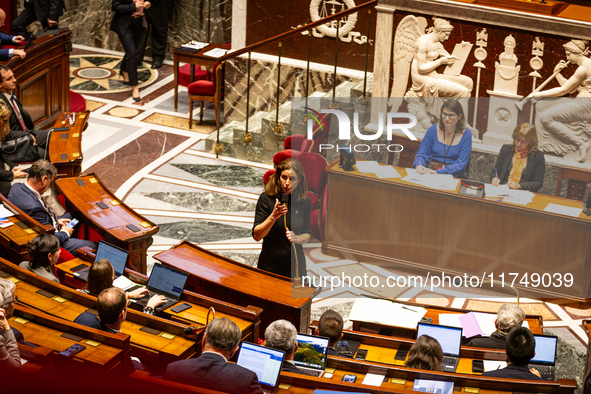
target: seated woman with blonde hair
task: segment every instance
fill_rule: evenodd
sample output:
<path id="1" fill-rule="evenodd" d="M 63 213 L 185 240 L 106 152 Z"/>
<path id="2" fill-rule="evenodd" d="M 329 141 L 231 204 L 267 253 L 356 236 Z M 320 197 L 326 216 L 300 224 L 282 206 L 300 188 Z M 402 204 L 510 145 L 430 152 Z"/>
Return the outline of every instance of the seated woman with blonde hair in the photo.
<path id="1" fill-rule="evenodd" d="M 443 351 L 438 341 L 431 337 L 426 335 L 421 335 L 415 342 L 409 352 L 409 355 L 405 365 L 410 368 L 420 369 L 434 371 L 443 371 Z"/>
<path id="2" fill-rule="evenodd" d="M 10 190 L 11 184 L 14 179 L 25 178 L 27 175 L 24 169 L 5 159 L 3 153 L 2 155 L 0 150 L 0 193 L 7 194 Z M 14 133 L 11 133 L 9 126 L 9 122 L 11 111 L 5 103 L 0 99 L 0 141 L 9 141 Z"/>

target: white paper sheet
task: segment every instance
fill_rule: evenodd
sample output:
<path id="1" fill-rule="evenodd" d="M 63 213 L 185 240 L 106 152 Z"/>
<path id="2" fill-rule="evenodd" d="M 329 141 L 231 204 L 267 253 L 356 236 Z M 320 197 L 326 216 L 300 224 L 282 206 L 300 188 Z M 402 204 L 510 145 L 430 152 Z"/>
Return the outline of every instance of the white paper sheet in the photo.
<path id="1" fill-rule="evenodd" d="M 507 362 L 501 361 L 483 360 L 484 366 L 484 371 L 486 372 L 504 368 L 507 366 Z"/>
<path id="2" fill-rule="evenodd" d="M 355 165 L 360 172 L 365 173 L 375 173 L 376 171 L 380 171 L 380 167 L 378 162 L 376 161 L 360 161 L 355 164 Z"/>
<path id="3" fill-rule="evenodd" d="M 201 49 L 206 47 L 210 44 L 209 43 L 201 42 L 194 40 L 182 45 L 182 47 L 190 48 L 195 49 Z"/>
<path id="4" fill-rule="evenodd" d="M 491 184 L 485 184 L 485 196 L 488 197 L 505 197 L 509 196 L 510 188 L 506 185 L 494 186 Z"/>
<path id="5" fill-rule="evenodd" d="M 203 55 L 215 58 L 218 58 L 225 55 L 228 51 L 229 50 L 218 48 L 216 48 L 204 53 Z"/>
<path id="6" fill-rule="evenodd" d="M 457 187 L 460 179 L 454 179 L 452 174 L 418 174 L 415 169 L 407 168 L 407 176 L 401 179 L 402 180 L 419 185 L 436 189 L 441 190 L 445 190 L 454 191 Z"/>
<path id="7" fill-rule="evenodd" d="M 439 324 L 442 325 L 455 327 L 460 328 L 462 328 L 462 325 L 459 319 L 460 315 L 461 314 L 456 314 L 447 313 L 443 314 L 439 314 Z"/>
<path id="8" fill-rule="evenodd" d="M 383 382 L 385 375 L 381 375 L 369 373 L 367 373 L 362 383 L 362 384 L 367 385 L 375 386 L 380 387 Z"/>
<path id="9" fill-rule="evenodd" d="M 473 312 L 477 320 L 484 337 L 485 336 L 489 336 L 496 331 L 495 322 L 496 318 L 495 314 L 484 313 L 478 312 Z"/>
<path id="10" fill-rule="evenodd" d="M 380 166 L 378 170 L 374 172 L 380 179 L 387 178 L 400 178 L 401 176 L 395 168 L 391 166 Z"/>
<path id="11" fill-rule="evenodd" d="M 565 206 L 557 204 L 550 203 L 544 210 L 546 212 L 550 212 L 559 214 L 573 217 L 577 217 L 581 214 L 582 210 L 582 208 L 577 208 Z"/>
<path id="12" fill-rule="evenodd" d="M 0 217 L 2 217 L 6 218 L 14 216 L 14 213 L 8 209 L 2 204 L 0 204 Z"/>
<path id="13" fill-rule="evenodd" d="M 131 281 L 127 278 L 123 276 L 119 277 L 113 281 L 113 286 L 117 287 L 123 290 L 125 290 L 128 288 L 135 286 L 135 283 Z"/>
<path id="14" fill-rule="evenodd" d="M 349 316 L 349 320 L 370 322 L 394 326 L 414 329 L 427 312 L 425 308 L 401 304 L 387 300 L 374 299 L 368 298 L 357 298 Z"/>

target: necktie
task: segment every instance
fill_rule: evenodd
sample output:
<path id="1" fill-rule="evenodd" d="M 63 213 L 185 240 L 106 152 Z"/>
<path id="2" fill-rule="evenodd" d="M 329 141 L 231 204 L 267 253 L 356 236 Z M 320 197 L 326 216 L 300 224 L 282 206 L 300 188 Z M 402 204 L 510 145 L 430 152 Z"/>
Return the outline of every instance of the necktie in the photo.
<path id="1" fill-rule="evenodd" d="M 16 115 L 23 130 L 24 131 L 26 132 L 27 130 L 26 126 L 16 103 L 16 101 L 14 95 L 12 95 L 10 100 Z"/>

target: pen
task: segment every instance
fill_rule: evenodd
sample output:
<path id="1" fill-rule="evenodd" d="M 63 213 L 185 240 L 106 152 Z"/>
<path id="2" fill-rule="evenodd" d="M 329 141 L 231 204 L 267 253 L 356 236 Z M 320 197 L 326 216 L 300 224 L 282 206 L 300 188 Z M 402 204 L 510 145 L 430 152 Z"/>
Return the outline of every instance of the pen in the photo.
<path id="1" fill-rule="evenodd" d="M 499 178 L 498 177 L 498 172 L 496 168 L 495 169 L 495 177 Z"/>
<path id="2" fill-rule="evenodd" d="M 408 308 L 404 306 L 402 306 L 402 308 L 416 313 L 416 311 L 410 308 Z"/>

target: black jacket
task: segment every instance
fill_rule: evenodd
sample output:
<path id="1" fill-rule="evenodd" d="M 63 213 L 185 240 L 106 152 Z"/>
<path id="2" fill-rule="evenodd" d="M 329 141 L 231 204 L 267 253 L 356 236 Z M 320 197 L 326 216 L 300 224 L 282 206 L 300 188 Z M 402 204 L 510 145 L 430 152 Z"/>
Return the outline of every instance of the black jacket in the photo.
<path id="1" fill-rule="evenodd" d="M 530 372 L 528 366 L 520 366 L 512 364 L 508 364 L 508 366 L 502 369 L 485 372 L 481 376 L 493 377 L 514 379 L 535 380 L 543 380 L 537 376 Z"/>
<path id="2" fill-rule="evenodd" d="M 112 0 L 112 9 L 115 13 L 111 25 L 110 30 L 114 32 L 119 36 L 123 36 L 127 30 L 129 26 L 132 17 L 131 16 L 136 9 L 135 5 L 133 0 Z"/>
<path id="3" fill-rule="evenodd" d="M 528 190 L 534 192 L 539 191 L 543 185 L 545 173 L 545 161 L 544 154 L 540 151 L 536 150 L 528 155 L 527 165 L 523 171 L 520 183 L 522 190 Z M 502 146 L 494 168 L 491 173 L 491 179 L 496 176 L 495 171 L 495 168 L 497 171 L 501 184 L 506 184 L 512 167 L 512 160 L 514 152 L 514 146 L 509 144 Z"/>

